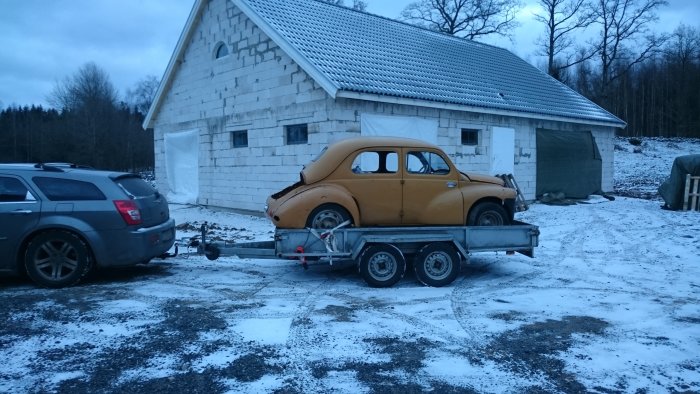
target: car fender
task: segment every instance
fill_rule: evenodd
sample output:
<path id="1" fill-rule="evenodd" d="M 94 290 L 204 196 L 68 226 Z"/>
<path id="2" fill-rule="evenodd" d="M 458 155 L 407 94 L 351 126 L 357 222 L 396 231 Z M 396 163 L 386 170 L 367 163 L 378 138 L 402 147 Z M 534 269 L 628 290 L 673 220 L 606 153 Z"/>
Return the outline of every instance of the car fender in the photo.
<path id="1" fill-rule="evenodd" d="M 317 207 L 324 204 L 336 204 L 347 210 L 356 226 L 360 223 L 359 209 L 354 199 L 348 190 L 341 186 L 330 184 L 313 186 L 299 192 L 284 202 L 279 207 L 274 213 L 274 222 L 277 227 L 284 228 L 304 228 L 309 214 Z"/>
<path id="2" fill-rule="evenodd" d="M 513 189 L 497 185 L 489 184 L 483 184 L 479 185 L 471 185 L 463 190 L 464 200 L 464 208 L 465 218 L 468 217 L 474 206 L 483 201 L 491 201 L 500 203 L 509 209 L 511 208 L 505 202 L 510 199 L 515 200 L 517 192 Z M 513 214 L 513 212 L 509 212 L 509 216 Z"/>
<path id="3" fill-rule="evenodd" d="M 41 220 L 37 227 L 29 234 L 25 236 L 20 249 L 20 253 L 24 253 L 24 250 L 29 241 L 38 234 L 50 230 L 64 230 L 75 234 L 83 240 L 87 245 L 97 261 L 101 260 L 102 256 L 99 255 L 99 251 L 106 250 L 103 244 L 104 240 L 97 236 L 97 231 L 87 223 L 74 217 L 62 216 L 60 218 L 49 217 Z"/>

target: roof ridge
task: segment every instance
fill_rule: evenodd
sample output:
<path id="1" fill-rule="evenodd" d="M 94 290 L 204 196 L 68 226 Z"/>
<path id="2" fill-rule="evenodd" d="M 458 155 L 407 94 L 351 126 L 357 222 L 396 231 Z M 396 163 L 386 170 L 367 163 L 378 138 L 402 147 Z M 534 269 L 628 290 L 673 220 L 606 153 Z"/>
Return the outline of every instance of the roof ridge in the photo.
<path id="1" fill-rule="evenodd" d="M 433 30 L 423 26 L 416 25 L 400 19 L 395 19 L 385 16 L 366 11 L 359 10 L 354 8 L 342 5 L 330 3 L 323 0 L 310 0 L 312 1 L 323 4 L 327 6 L 335 7 L 373 17 L 379 18 L 390 22 L 399 24 L 411 28 L 424 31 L 438 36 L 470 44 L 490 47 L 508 51 L 505 48 L 492 44 L 482 42 L 457 36 L 443 32 Z"/>

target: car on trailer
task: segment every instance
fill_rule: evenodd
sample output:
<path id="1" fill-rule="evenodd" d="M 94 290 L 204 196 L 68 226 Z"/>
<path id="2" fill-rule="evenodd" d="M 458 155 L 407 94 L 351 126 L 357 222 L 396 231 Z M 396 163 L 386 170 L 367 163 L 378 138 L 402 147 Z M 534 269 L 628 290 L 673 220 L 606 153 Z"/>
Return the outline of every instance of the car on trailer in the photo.
<path id="1" fill-rule="evenodd" d="M 305 227 L 326 229 L 333 228 L 349 219 L 354 227 L 382 226 L 465 226 L 497 226 L 511 224 L 516 210 L 517 191 L 500 178 L 459 171 L 445 152 L 435 145 L 414 139 L 382 137 L 359 137 L 339 141 L 326 147 L 320 155 L 302 169 L 298 182 L 270 196 L 266 203 L 266 213 L 277 228 L 300 229 Z"/>

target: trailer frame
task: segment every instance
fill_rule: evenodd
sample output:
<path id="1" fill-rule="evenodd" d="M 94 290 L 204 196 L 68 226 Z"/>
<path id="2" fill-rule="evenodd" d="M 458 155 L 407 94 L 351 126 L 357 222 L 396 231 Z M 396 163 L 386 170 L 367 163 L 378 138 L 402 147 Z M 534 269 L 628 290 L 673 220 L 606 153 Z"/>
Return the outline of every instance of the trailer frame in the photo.
<path id="1" fill-rule="evenodd" d="M 237 256 L 241 258 L 270 259 L 297 259 L 305 269 L 311 263 L 333 264 L 337 262 L 352 262 L 358 264 L 358 269 L 368 284 L 375 287 L 389 287 L 402 278 L 406 270 L 406 255 L 413 256 L 413 266 L 419 280 L 426 285 L 443 286 L 452 282 L 458 274 L 462 260 L 468 261 L 470 253 L 504 251 L 510 254 L 517 252 L 532 258 L 538 243 L 540 231 L 537 226 L 518 221 L 506 226 L 426 226 L 404 227 L 350 227 L 350 222 L 346 221 L 337 227 L 329 230 L 305 229 L 276 229 L 273 241 L 234 243 L 221 241 L 211 242 L 207 240 L 207 222 L 201 226 L 201 240 L 189 240 L 188 247 L 197 247 L 197 254 L 204 254 L 210 261 L 222 256 Z"/>

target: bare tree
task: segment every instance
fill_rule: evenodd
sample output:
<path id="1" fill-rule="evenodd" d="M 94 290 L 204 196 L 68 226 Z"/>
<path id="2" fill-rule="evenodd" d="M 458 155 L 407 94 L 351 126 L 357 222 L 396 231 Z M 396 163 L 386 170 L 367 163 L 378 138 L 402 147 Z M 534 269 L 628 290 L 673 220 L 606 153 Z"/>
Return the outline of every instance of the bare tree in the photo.
<path id="1" fill-rule="evenodd" d="M 668 4 L 666 0 L 596 0 L 591 9 L 596 22 L 601 28 L 595 49 L 601 62 L 601 81 L 600 91 L 603 101 L 607 101 L 609 84 L 628 72 L 636 65 L 653 56 L 664 42 L 666 37 L 652 34 L 649 26 L 658 20 L 656 13 L 657 8 Z"/>
<path id="2" fill-rule="evenodd" d="M 666 49 L 666 53 L 667 57 L 674 60 L 683 66 L 686 66 L 695 60 L 700 60 L 700 31 L 697 29 L 686 25 L 680 24 L 675 30 Z"/>
<path id="3" fill-rule="evenodd" d="M 97 167 L 106 166 L 106 160 L 110 155 L 110 151 L 116 151 L 115 146 L 121 142 L 114 126 L 114 120 L 118 111 L 117 102 L 117 93 L 109 78 L 108 74 L 94 63 L 90 62 L 84 65 L 74 74 L 57 83 L 48 98 L 48 102 L 56 108 L 61 109 L 71 124 L 71 130 L 75 135 L 73 139 L 77 144 L 74 148 L 82 153 L 81 162 L 90 164 Z"/>
<path id="4" fill-rule="evenodd" d="M 149 75 L 136 83 L 133 89 L 128 89 L 126 93 L 126 100 L 132 108 L 144 115 L 147 113 L 154 99 L 160 83 L 157 77 Z"/>
<path id="5" fill-rule="evenodd" d="M 593 22 L 593 15 L 586 0 L 539 0 L 539 5 L 543 8 L 543 13 L 534 15 L 535 19 L 546 26 L 545 35 L 537 41 L 538 53 L 547 57 L 547 73 L 562 82 L 565 78 L 564 71 L 570 67 L 587 60 L 595 55 L 595 51 L 590 49 L 583 52 L 574 50 L 574 41 L 572 37 L 576 31 L 584 29 Z"/>
<path id="6" fill-rule="evenodd" d="M 509 36 L 513 28 L 517 26 L 515 16 L 521 5 L 518 0 L 420 0 L 409 4 L 401 13 L 401 18 L 406 21 L 435 31 L 466 38 L 471 40 L 476 38 L 493 34 L 504 36 Z"/>
<path id="7" fill-rule="evenodd" d="M 351 8 L 362 11 L 366 11 L 367 6 L 367 2 L 362 0 L 353 0 L 352 2 L 353 4 Z M 344 0 L 322 0 L 328 3 L 334 4 L 336 5 L 345 6 Z"/>
<path id="8" fill-rule="evenodd" d="M 113 107 L 117 104 L 117 94 L 116 90 L 112 84 L 107 73 L 93 62 L 89 62 L 82 66 L 74 75 L 67 77 L 63 80 L 56 83 L 55 87 L 49 95 L 47 101 L 53 106 L 59 109 L 74 111 L 79 110 L 96 110 L 100 107 L 106 106 Z"/>
<path id="9" fill-rule="evenodd" d="M 362 11 L 366 11 L 367 6 L 367 2 L 362 0 L 353 0 L 353 7 L 351 8 Z"/>

